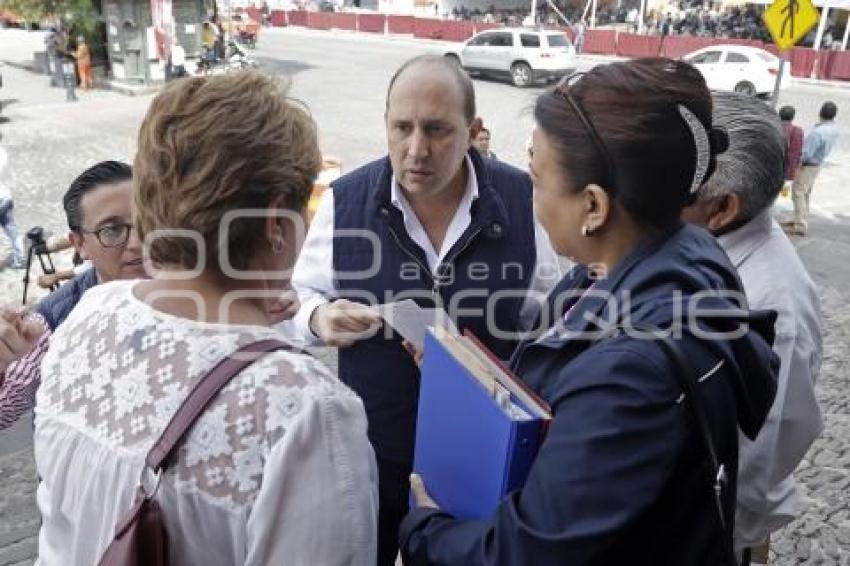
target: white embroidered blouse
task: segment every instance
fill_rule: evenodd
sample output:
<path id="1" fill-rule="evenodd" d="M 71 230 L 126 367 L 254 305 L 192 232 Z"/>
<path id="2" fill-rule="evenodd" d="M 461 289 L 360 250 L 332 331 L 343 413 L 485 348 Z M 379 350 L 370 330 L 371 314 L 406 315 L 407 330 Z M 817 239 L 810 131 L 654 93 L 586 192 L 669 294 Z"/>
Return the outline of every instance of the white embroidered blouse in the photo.
<path id="1" fill-rule="evenodd" d="M 156 497 L 163 510 L 173 565 L 371 565 L 376 560 L 377 478 L 374 457 L 366 435 L 366 420 L 362 402 L 323 365 L 306 354 L 281 351 L 269 354 L 233 378 L 210 405 L 184 441 L 176 460 L 163 476 Z M 132 296 L 133 281 L 119 281 L 91 288 L 53 336 L 42 364 L 42 382 L 37 394 L 35 442 L 36 465 L 41 481 L 36 495 L 43 522 L 40 533 L 38 565 L 93 566 L 113 537 L 114 527 L 130 507 L 146 454 L 192 386 L 222 358 L 248 342 L 279 336 L 273 329 L 255 326 L 198 323 L 161 313 Z"/>

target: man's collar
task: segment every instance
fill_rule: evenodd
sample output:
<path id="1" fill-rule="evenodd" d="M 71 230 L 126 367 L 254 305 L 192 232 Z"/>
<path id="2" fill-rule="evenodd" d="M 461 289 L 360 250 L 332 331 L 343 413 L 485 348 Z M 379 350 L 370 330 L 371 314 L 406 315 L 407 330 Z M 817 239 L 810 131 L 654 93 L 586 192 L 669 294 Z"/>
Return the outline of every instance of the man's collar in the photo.
<path id="1" fill-rule="evenodd" d="M 718 242 L 727 254 L 730 260 L 736 269 L 770 236 L 773 221 L 770 209 L 767 209 L 740 227 L 717 238 Z"/>

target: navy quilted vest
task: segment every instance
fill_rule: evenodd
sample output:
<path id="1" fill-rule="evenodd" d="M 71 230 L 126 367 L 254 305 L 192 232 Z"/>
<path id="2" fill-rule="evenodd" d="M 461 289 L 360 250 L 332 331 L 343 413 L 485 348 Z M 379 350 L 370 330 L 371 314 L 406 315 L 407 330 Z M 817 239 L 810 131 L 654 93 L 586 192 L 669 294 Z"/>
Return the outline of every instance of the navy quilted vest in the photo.
<path id="1" fill-rule="evenodd" d="M 445 257 L 435 275 L 430 272 L 424 252 L 406 233 L 401 212 L 391 204 L 391 166 L 388 158 L 370 163 L 334 182 L 335 230 L 333 252 L 336 286 L 342 297 L 365 303 L 383 303 L 411 297 L 424 307 L 440 305 L 449 312 L 460 330 L 469 329 L 500 357 L 508 358 L 516 344 L 514 338 L 496 335 L 516 331 L 524 294 L 532 279 L 536 255 L 530 178 L 519 170 L 494 160 L 484 160 L 474 151 L 470 151 L 479 187 L 479 198 L 473 203 L 471 225 Z M 378 335 L 339 352 L 339 377 L 362 397 L 368 417 L 370 439 L 379 457 L 398 462 L 412 462 L 417 407 L 419 371 L 402 346 L 400 336 L 384 328 Z M 365 230 L 375 236 L 370 239 L 347 232 Z"/>

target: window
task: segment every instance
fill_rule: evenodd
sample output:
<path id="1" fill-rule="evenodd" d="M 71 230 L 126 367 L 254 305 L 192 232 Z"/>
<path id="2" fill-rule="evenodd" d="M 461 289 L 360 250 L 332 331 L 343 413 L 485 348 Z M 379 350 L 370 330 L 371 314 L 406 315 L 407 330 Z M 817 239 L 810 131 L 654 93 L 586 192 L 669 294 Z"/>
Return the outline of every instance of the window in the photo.
<path id="1" fill-rule="evenodd" d="M 470 40 L 468 44 L 470 46 L 483 46 L 491 44 L 492 36 L 495 34 L 490 33 L 486 33 L 478 36 Z"/>
<path id="2" fill-rule="evenodd" d="M 748 57 L 740 53 L 732 52 L 728 52 L 726 58 L 726 63 L 749 63 L 750 61 Z"/>
<path id="3" fill-rule="evenodd" d="M 510 33 L 493 33 L 492 36 L 492 40 L 489 45 L 495 47 L 513 47 L 513 35 Z"/>
<path id="4" fill-rule="evenodd" d="M 710 51 L 702 53 L 690 58 L 689 62 L 692 64 L 705 64 L 716 63 L 720 61 L 721 51 Z"/>
<path id="5" fill-rule="evenodd" d="M 546 36 L 549 47 L 555 48 L 568 47 L 570 43 L 565 34 L 554 34 Z"/>
<path id="6" fill-rule="evenodd" d="M 484 33 L 470 40 L 467 46 L 485 46 L 496 47 L 513 46 L 513 41 L 512 34 L 501 32 L 496 32 L 492 33 Z"/>
<path id="7" fill-rule="evenodd" d="M 536 35 L 528 34 L 521 34 L 520 38 L 522 47 L 531 48 L 540 48 L 540 37 Z"/>

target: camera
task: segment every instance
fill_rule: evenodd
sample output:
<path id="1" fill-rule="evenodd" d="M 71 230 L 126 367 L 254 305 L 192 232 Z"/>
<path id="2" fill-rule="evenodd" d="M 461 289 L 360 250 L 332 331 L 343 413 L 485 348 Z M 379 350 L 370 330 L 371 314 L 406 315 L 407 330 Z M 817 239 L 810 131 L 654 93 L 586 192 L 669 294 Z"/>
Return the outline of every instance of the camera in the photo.
<path id="1" fill-rule="evenodd" d="M 35 226 L 26 232 L 26 237 L 29 242 L 30 248 L 35 249 L 34 253 L 47 253 L 47 243 L 45 237 L 45 231 L 43 227 L 39 226 Z"/>
<path id="2" fill-rule="evenodd" d="M 23 281 L 24 285 L 22 303 L 26 305 L 33 255 L 37 256 L 43 273 L 47 276 L 56 272 L 45 235 L 45 231 L 43 227 L 39 226 L 34 226 L 26 232 L 26 237 L 29 243 L 28 249 L 26 266 Z M 52 291 L 58 288 L 58 284 L 50 287 Z"/>

